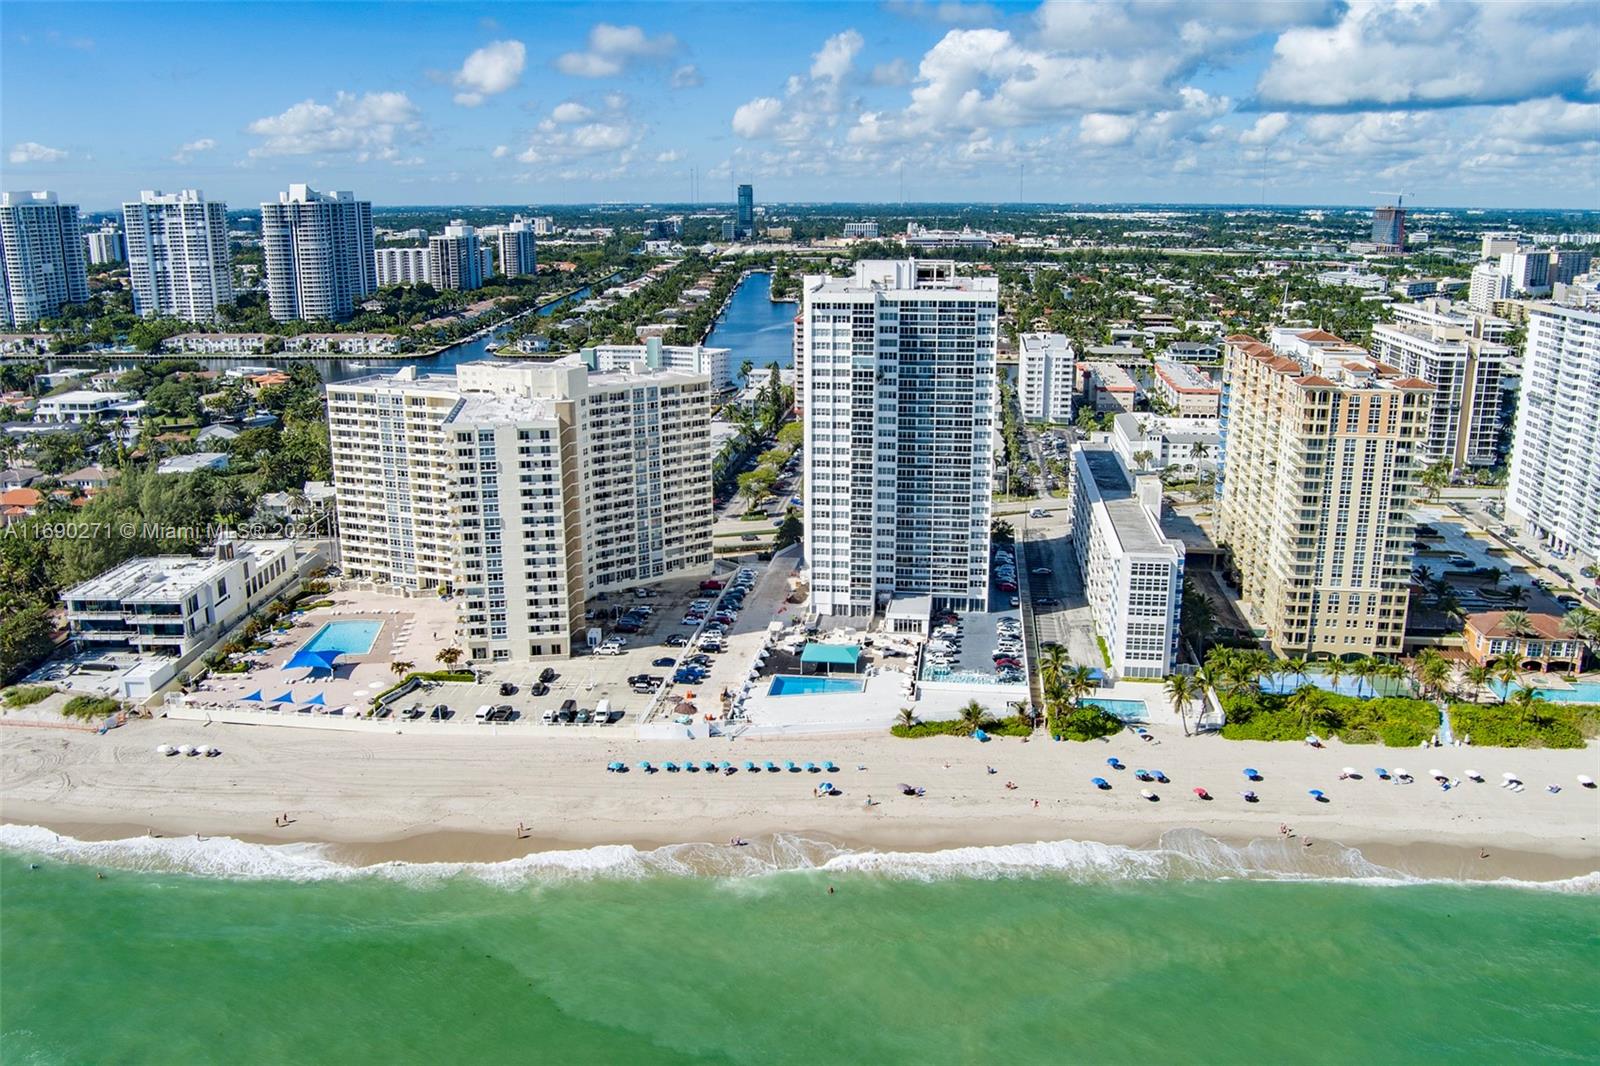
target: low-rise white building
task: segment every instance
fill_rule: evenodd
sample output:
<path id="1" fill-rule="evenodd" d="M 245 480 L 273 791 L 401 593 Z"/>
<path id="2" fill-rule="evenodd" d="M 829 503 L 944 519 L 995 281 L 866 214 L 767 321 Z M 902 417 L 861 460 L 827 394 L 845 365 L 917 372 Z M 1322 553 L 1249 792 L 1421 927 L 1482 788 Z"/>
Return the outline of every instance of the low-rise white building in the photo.
<path id="1" fill-rule="evenodd" d="M 1216 418 L 1219 414 L 1221 387 L 1200 368 L 1166 359 L 1157 359 L 1154 365 L 1153 385 L 1157 394 L 1163 397 L 1179 417 Z"/>
<path id="2" fill-rule="evenodd" d="M 228 469 L 229 453 L 221 452 L 207 452 L 203 451 L 169 457 L 160 461 L 156 472 L 161 475 L 194 473 L 204 470 L 220 471 Z"/>
<path id="3" fill-rule="evenodd" d="M 106 420 L 121 417 L 128 412 L 131 394 L 125 392 L 84 390 L 74 390 L 39 399 L 35 411 L 36 420 L 66 423 L 81 423 L 93 420 Z"/>
<path id="4" fill-rule="evenodd" d="M 1133 478 L 1109 444 L 1074 445 L 1071 494 L 1071 536 L 1097 632 L 1104 641 L 1116 677 L 1160 678 L 1171 672 L 1177 660 L 1184 556 L 1182 541 L 1164 536 L 1160 528 L 1161 485 L 1154 476 Z"/>
<path id="5" fill-rule="evenodd" d="M 736 385 L 730 365 L 730 349 L 700 345 L 680 346 L 663 344 L 660 336 L 653 336 L 640 345 L 598 345 L 581 349 L 582 360 L 593 370 L 604 371 L 622 370 L 636 363 L 642 363 L 648 368 L 680 371 L 708 376 L 714 389 L 724 392 Z"/>
<path id="6" fill-rule="evenodd" d="M 1057 333 L 1024 333 L 1019 338 L 1018 399 L 1024 419 L 1057 422 L 1070 421 L 1075 390 L 1074 367 L 1076 356 L 1073 346 L 1065 335 Z"/>
<path id="7" fill-rule="evenodd" d="M 1215 418 L 1169 417 L 1140 413 L 1115 415 L 1110 442 L 1129 469 L 1158 472 L 1171 467 L 1183 472 L 1215 471 L 1220 442 L 1220 421 Z"/>

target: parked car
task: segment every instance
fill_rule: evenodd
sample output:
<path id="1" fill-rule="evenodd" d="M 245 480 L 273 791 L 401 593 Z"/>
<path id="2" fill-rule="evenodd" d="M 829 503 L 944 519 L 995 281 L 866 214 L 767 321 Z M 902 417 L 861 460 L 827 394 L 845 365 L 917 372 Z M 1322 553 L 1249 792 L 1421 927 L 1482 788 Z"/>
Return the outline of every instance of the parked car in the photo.
<path id="1" fill-rule="evenodd" d="M 675 665 L 676 661 L 674 658 L 665 656 L 653 659 L 651 665 L 657 667 L 671 667 Z"/>
<path id="2" fill-rule="evenodd" d="M 553 681 L 559 676 L 556 670 L 548 667 L 543 669 L 539 675 L 539 681 L 547 683 Z"/>
<path id="3" fill-rule="evenodd" d="M 724 589 L 724 582 L 718 579 L 705 579 L 699 583 L 699 588 L 703 590 L 714 591 Z"/>
<path id="4" fill-rule="evenodd" d="M 500 684 L 498 690 L 500 696 L 509 696 L 514 695 L 517 691 L 517 686 L 508 681 Z"/>
<path id="5" fill-rule="evenodd" d="M 1061 602 L 1058 598 L 1046 596 L 1036 599 L 1035 602 L 1038 606 L 1051 607 L 1059 606 Z"/>
<path id="6" fill-rule="evenodd" d="M 596 649 L 595 654 L 602 656 L 619 656 L 625 653 L 622 646 L 618 644 L 605 643 L 601 645 Z"/>
<path id="7" fill-rule="evenodd" d="M 439 721 L 445 721 L 450 719 L 453 715 L 453 711 L 448 705 L 442 704 L 438 704 L 433 707 L 429 715 L 430 720 Z"/>
<path id="8" fill-rule="evenodd" d="M 688 643 L 688 638 L 685 634 L 676 633 L 668 636 L 662 642 L 664 646 L 671 647 L 685 647 Z"/>
<path id="9" fill-rule="evenodd" d="M 531 694 L 536 697 L 543 696 L 549 693 L 549 686 L 542 682 L 535 682 L 530 689 Z"/>

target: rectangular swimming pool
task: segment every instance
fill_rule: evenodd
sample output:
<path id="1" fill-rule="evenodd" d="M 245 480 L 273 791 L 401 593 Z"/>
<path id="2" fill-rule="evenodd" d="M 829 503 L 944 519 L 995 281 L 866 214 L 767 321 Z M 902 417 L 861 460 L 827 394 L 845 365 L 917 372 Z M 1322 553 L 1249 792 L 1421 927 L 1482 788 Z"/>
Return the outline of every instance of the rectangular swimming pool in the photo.
<path id="1" fill-rule="evenodd" d="M 323 625 L 299 650 L 304 651 L 330 651 L 348 655 L 364 655 L 370 651 L 382 624 L 376 621 L 333 621 Z"/>
<path id="2" fill-rule="evenodd" d="M 1539 688 L 1534 690 L 1534 694 L 1537 699 L 1548 702 L 1600 703 L 1600 681 L 1582 681 L 1574 683 L 1571 689 L 1557 689 Z M 1503 699 L 1522 686 L 1507 686 L 1502 682 L 1491 682 L 1490 688 Z"/>
<path id="3" fill-rule="evenodd" d="M 1085 698 L 1082 702 L 1089 705 L 1100 707 L 1123 722 L 1148 723 L 1148 709 L 1145 701 L 1104 698 Z"/>
<path id="4" fill-rule="evenodd" d="M 776 675 L 772 679 L 768 692 L 770 696 L 833 694 L 849 692 L 858 693 L 863 691 L 864 685 L 863 681 L 819 676 Z"/>

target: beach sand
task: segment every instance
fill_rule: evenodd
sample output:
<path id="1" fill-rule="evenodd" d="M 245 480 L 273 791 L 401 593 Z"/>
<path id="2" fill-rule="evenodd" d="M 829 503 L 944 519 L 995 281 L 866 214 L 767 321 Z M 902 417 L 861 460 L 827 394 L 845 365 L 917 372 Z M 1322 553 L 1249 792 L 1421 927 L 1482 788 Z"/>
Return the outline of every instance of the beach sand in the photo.
<path id="1" fill-rule="evenodd" d="M 265 843 L 316 842 L 344 862 L 498 861 L 537 852 L 622 843 L 645 849 L 676 843 L 803 838 L 863 850 L 919 852 L 1064 839 L 1151 848 L 1171 829 L 1192 829 L 1233 845 L 1264 841 L 1287 848 L 1350 846 L 1381 866 L 1420 877 L 1555 880 L 1600 870 L 1600 791 L 1578 787 L 1576 775 L 1600 776 L 1600 750 L 1403 749 L 1331 744 L 1326 749 L 1163 734 L 1153 743 L 1128 734 L 1089 744 L 998 738 L 988 743 L 948 737 L 902 740 L 882 734 L 689 742 L 641 741 L 628 734 L 456 736 L 358 733 L 156 721 L 139 721 L 104 735 L 19 727 L 0 729 L 0 818 L 87 840 L 202 834 Z M 837 773 L 643 773 L 636 763 L 690 760 L 838 763 Z M 224 754 L 214 759 L 156 755 L 159 743 L 216 745 Z M 1371 773 L 1375 766 L 1404 767 L 1419 779 L 1409 786 L 1382 782 Z M 1141 785 L 1131 767 L 1164 770 L 1171 784 Z M 1463 783 L 1446 793 L 1426 777 L 1435 767 Z M 1515 771 L 1527 785 L 1520 794 L 1498 787 L 1503 771 Z M 827 779 L 843 794 L 818 798 L 813 790 Z M 1265 780 L 1249 785 L 1240 773 L 1246 766 L 1260 769 Z M 922 798 L 901 796 L 899 783 L 923 787 Z M 1338 780 L 1345 765 L 1359 770 L 1362 780 Z M 612 759 L 629 765 L 626 775 L 604 771 Z M 1090 787 L 1095 775 L 1112 781 L 1109 793 Z M 1105 765 L 1112 755 L 1131 768 L 1117 773 Z M 1484 773 L 1487 784 L 1465 780 L 1468 768 Z M 1322 788 L 1330 802 L 1318 804 L 1306 792 Z M 1249 805 L 1238 794 L 1248 787 L 1261 798 Z M 1198 785 L 1215 797 L 1206 803 L 1192 793 Z M 1159 803 L 1141 799 L 1140 788 L 1156 791 Z"/>

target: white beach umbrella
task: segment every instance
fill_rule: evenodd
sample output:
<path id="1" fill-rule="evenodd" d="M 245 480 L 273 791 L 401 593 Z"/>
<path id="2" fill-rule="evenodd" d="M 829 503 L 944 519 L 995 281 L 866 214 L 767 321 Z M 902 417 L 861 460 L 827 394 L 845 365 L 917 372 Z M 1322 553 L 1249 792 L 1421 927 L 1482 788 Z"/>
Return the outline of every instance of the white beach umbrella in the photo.
<path id="1" fill-rule="evenodd" d="M 1348 766 L 1343 768 L 1341 772 L 1347 775 L 1355 775 L 1358 771 L 1354 768 Z"/>
<path id="2" fill-rule="evenodd" d="M 1470 779 L 1477 782 L 1483 782 L 1483 775 L 1478 771 L 1473 769 L 1469 769 L 1465 771 L 1465 775 Z"/>
<path id="3" fill-rule="evenodd" d="M 1577 780 L 1580 785 L 1587 788 L 1596 786 L 1593 778 L 1588 775 L 1577 775 Z"/>
<path id="4" fill-rule="evenodd" d="M 1519 779 L 1518 775 L 1513 772 L 1504 772 L 1502 775 L 1503 779 L 1510 781 L 1517 780 Z"/>
<path id="5" fill-rule="evenodd" d="M 1436 780 L 1444 779 L 1446 776 L 1440 769 L 1430 769 L 1429 772 L 1430 777 Z"/>

